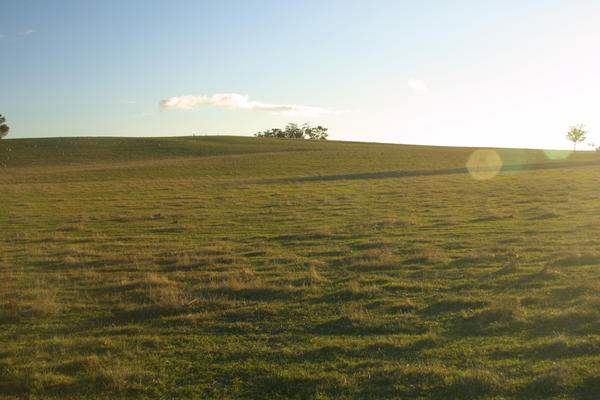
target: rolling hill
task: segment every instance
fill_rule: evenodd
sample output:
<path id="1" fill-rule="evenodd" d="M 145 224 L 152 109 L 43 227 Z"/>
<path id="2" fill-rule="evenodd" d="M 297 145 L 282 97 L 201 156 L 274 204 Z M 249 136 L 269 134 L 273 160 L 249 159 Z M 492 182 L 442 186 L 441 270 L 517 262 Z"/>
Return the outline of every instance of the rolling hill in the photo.
<path id="1" fill-rule="evenodd" d="M 480 149 L 216 136 L 212 137 L 12 139 L 0 141 L 0 344 L 0 398 L 370 398 L 593 398 L 600 390 L 600 191 L 600 154 L 593 152 L 563 152 L 516 149 Z"/>

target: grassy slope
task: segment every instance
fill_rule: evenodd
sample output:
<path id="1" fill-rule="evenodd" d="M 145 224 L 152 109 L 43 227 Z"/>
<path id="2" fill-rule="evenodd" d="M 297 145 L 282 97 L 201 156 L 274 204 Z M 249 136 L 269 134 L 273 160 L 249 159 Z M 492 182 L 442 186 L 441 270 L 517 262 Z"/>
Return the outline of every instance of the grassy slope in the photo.
<path id="1" fill-rule="evenodd" d="M 563 161 L 550 161 L 541 150 L 497 150 L 507 168 L 492 180 L 476 181 L 463 169 L 473 149 L 220 137 L 156 139 L 63 139 L 7 140 L 0 142 L 0 230 L 0 397 L 63 398 L 151 397 L 258 398 L 507 398 L 594 397 L 600 390 L 599 198 L 600 154 L 580 152 Z"/>

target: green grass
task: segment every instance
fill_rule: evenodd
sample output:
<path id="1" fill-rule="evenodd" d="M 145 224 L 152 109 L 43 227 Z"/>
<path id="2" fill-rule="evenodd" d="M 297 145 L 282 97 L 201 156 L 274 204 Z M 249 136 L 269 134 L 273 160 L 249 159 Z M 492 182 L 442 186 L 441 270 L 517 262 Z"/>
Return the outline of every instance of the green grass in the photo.
<path id="1" fill-rule="evenodd" d="M 370 399 L 403 398 L 597 398 L 600 383 L 600 154 L 582 152 L 554 161 L 538 150 L 496 149 L 505 166 L 494 179 L 474 180 L 464 167 L 474 149 L 226 137 L 189 137 L 152 139 L 98 138 L 9 140 L 0 141 L 0 388 L 0 398 L 363 398 Z"/>

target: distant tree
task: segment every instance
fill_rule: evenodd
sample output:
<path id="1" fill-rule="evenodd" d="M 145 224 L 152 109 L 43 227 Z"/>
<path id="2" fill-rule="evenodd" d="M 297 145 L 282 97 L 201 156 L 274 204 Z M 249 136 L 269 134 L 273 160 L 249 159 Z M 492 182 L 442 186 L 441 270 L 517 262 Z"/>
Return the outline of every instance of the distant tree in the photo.
<path id="1" fill-rule="evenodd" d="M 327 133 L 328 128 L 325 128 L 319 125 L 320 126 L 314 127 L 308 127 L 305 123 L 305 132 L 309 139 L 314 140 L 323 140 L 327 139 L 328 134 Z"/>
<path id="2" fill-rule="evenodd" d="M 8 125 L 5 124 L 6 119 L 5 118 L 5 117 L 0 114 L 0 139 L 6 136 L 8 133 L 10 129 Z"/>
<path id="3" fill-rule="evenodd" d="M 256 133 L 255 136 L 260 137 L 268 137 L 281 138 L 285 138 L 285 132 L 281 129 L 277 128 L 273 128 L 273 129 L 260 132 Z"/>
<path id="4" fill-rule="evenodd" d="M 304 129 L 298 126 L 297 124 L 293 123 L 288 123 L 284 129 L 285 135 L 286 138 L 297 139 L 303 139 L 304 137 Z"/>
<path id="5" fill-rule="evenodd" d="M 275 128 L 259 132 L 254 135 L 257 137 L 273 137 L 278 138 L 299 139 L 320 140 L 324 140 L 328 137 L 327 132 L 328 129 L 321 126 L 313 127 L 306 123 L 301 126 L 294 123 L 288 123 L 284 129 Z"/>
<path id="6" fill-rule="evenodd" d="M 574 143 L 574 151 L 576 151 L 576 144 L 579 142 L 583 142 L 586 138 L 587 131 L 583 129 L 585 128 L 583 124 L 578 124 L 580 125 L 571 126 L 569 131 L 566 136 L 566 138 Z"/>

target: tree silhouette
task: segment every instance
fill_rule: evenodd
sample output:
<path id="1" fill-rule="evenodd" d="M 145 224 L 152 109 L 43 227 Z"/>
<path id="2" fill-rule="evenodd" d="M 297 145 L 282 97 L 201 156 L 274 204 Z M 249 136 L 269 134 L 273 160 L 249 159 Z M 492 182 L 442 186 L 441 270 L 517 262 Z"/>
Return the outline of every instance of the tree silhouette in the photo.
<path id="1" fill-rule="evenodd" d="M 0 139 L 6 136 L 8 133 L 10 129 L 8 125 L 5 124 L 6 119 L 5 118 L 5 117 L 0 114 Z"/>

